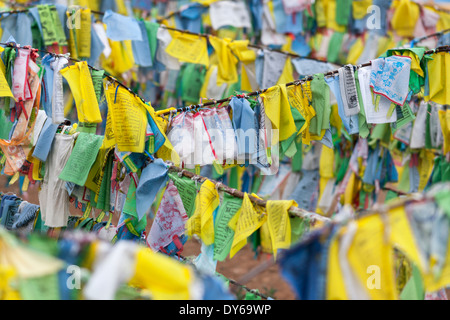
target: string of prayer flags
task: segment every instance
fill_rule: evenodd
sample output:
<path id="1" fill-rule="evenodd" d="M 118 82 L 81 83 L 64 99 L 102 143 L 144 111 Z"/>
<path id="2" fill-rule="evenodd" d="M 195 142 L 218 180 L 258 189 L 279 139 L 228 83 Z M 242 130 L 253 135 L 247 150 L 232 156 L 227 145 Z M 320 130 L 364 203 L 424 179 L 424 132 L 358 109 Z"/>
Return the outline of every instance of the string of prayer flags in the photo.
<path id="1" fill-rule="evenodd" d="M 212 276 L 198 273 L 193 268 L 174 259 L 153 252 L 141 244 L 128 241 L 120 242 L 113 245 L 103 238 L 95 231 L 74 237 L 77 227 L 69 227 L 57 240 L 48 235 L 32 233 L 26 241 L 4 230 L 0 231 L 0 242 L 3 248 L 2 265 L 1 299 L 28 300 L 38 299 L 49 300 L 84 300 L 118 300 L 151 299 L 155 300 L 178 299 L 225 299 L 229 300 L 234 298 L 221 280 Z M 62 274 L 66 265 L 76 262 L 82 266 L 89 277 L 86 281 L 80 281 L 78 290 L 74 291 L 67 286 L 70 275 Z M 94 229 L 104 224 L 97 223 Z M 17 200 L 25 205 L 26 201 Z M 103 284 L 107 278 L 108 285 Z M 107 230 L 103 226 L 101 230 Z"/>
<path id="2" fill-rule="evenodd" d="M 20 182 L 22 191 L 39 180 L 41 188 L 42 222 L 51 228 L 66 227 L 70 222 L 68 206 L 71 202 L 86 215 L 78 226 L 89 230 L 97 226 L 88 216 L 95 208 L 121 218 L 113 241 L 124 240 L 152 243 L 153 249 L 173 257 L 180 251 L 188 236 L 198 235 L 202 241 L 202 254 L 193 262 L 200 270 L 215 271 L 216 262 L 236 255 L 253 234 L 253 245 L 279 258 L 291 244 L 300 227 L 288 217 L 290 207 L 327 214 L 358 214 L 400 193 L 423 192 L 439 181 L 447 181 L 449 110 L 436 101 L 445 102 L 445 74 L 442 70 L 449 52 L 405 50 L 389 52 L 378 59 L 370 57 L 376 51 L 355 47 L 355 59 L 370 58 L 373 62 L 357 68 L 348 64 L 332 73 L 314 75 L 295 82 L 290 58 L 284 56 L 282 65 L 271 65 L 269 56 L 284 55 L 267 50 L 265 56 L 258 56 L 246 41 L 209 37 L 213 50 L 208 51 L 207 38 L 153 26 L 148 34 L 144 33 L 142 24 L 136 20 L 144 42 L 153 38 L 155 58 L 151 67 L 134 52 L 138 46 L 130 40 L 116 41 L 104 37 L 111 49 L 110 57 L 101 58 L 101 65 L 107 72 L 90 72 L 86 61 L 63 69 L 69 60 L 64 55 L 46 56 L 41 62 L 35 49 L 15 47 L 5 49 L 5 82 L 21 104 L 16 104 L 6 96 L 2 101 L 3 123 L 11 122 L 2 132 L 0 166 L 4 173 L 12 177 L 10 183 Z M 389 290 L 380 293 L 366 292 L 363 281 L 364 267 L 358 262 L 377 263 L 393 270 L 396 260 L 391 257 L 394 244 L 380 236 L 387 227 L 381 218 L 365 225 L 363 220 L 347 225 L 345 229 L 314 242 L 314 248 L 303 248 L 301 277 L 308 277 L 312 268 L 321 277 L 332 276 L 337 289 L 326 288 L 322 280 L 310 280 L 316 287 L 306 297 L 325 298 L 328 291 L 337 298 L 396 298 L 394 272 L 384 275 L 380 282 Z M 432 266 L 430 274 L 418 263 L 428 289 L 445 283 L 445 245 L 427 247 L 437 237 L 427 237 L 409 216 L 397 218 L 395 228 L 406 234 L 412 228 L 409 239 L 392 237 L 412 259 L 422 259 Z M 227 181 L 246 195 L 240 200 L 237 195 L 219 194 L 216 184 L 208 179 L 197 188 L 196 176 L 201 170 L 219 181 Z M 167 234 L 162 242 L 153 241 L 144 233 L 151 207 L 156 211 L 155 228 L 164 224 Z M 144 91 L 157 101 L 161 87 L 168 109 L 155 112 L 150 102 L 144 103 L 135 92 Z M 192 181 L 168 172 L 171 165 L 196 172 Z M 258 193 L 269 200 L 266 209 L 251 202 L 248 193 Z M 180 212 L 176 228 L 171 229 L 167 223 L 169 207 Z M 323 26 L 342 27 L 327 14 L 318 10 Z M 371 239 L 386 241 L 367 255 L 371 245 L 363 231 L 375 234 Z M 75 116 L 65 109 L 65 98 L 77 107 L 78 123 L 70 124 Z M 279 2 L 265 6 L 268 15 L 280 15 L 282 7 Z M 200 104 L 178 109 L 169 108 L 185 99 L 195 104 L 201 97 Z M 245 68 L 247 86 L 259 90 L 246 95 L 241 84 Z M 202 55 L 194 55 L 189 41 L 201 43 Z M 272 29 L 294 28 L 275 18 Z M 73 48 L 80 56 L 79 35 L 74 30 Z M 411 239 L 426 239 L 418 250 L 412 248 Z M 102 76 L 110 78 L 104 85 L 106 102 L 102 101 Z M 338 269 L 327 273 L 326 267 L 328 261 Z M 310 262 L 305 252 L 312 252 L 317 260 Z M 352 47 L 350 39 L 342 39 L 342 46 Z M 67 78 L 71 91 L 64 88 L 62 77 Z M 331 34 L 321 40 L 336 43 Z M 255 135 L 242 134 L 242 129 L 255 131 Z M 124 84 L 116 82 L 109 74 L 119 77 Z M 273 87 L 260 89 L 261 81 Z M 273 136 L 272 129 L 279 131 L 279 137 Z M 446 234 L 444 228 L 434 236 Z M 103 123 L 104 106 L 108 113 Z M 150 237 L 157 237 L 154 229 Z M 283 48 L 292 48 L 290 42 Z M 420 207 L 407 212 L 419 211 Z"/>

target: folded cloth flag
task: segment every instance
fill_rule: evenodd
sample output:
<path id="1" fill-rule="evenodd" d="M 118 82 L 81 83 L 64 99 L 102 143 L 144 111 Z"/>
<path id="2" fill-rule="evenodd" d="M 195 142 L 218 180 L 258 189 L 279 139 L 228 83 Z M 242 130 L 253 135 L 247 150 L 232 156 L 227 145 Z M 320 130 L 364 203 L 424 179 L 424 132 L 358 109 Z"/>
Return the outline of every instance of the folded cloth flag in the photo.
<path id="1" fill-rule="evenodd" d="M 58 124 L 53 124 L 51 118 L 47 118 L 42 129 L 38 139 L 32 156 L 37 159 L 42 160 L 40 161 L 46 162 L 53 141 L 58 128 Z"/>
<path id="2" fill-rule="evenodd" d="M 75 146 L 67 163 L 60 175 L 59 179 L 77 184 L 77 185 L 84 186 L 88 177 L 91 168 L 95 161 L 100 148 L 102 145 L 104 137 L 102 136 L 91 134 L 81 132 L 78 137 Z"/>
<path id="3" fill-rule="evenodd" d="M 150 230 L 149 235 L 147 238 L 147 243 L 152 250 L 156 252 L 170 245 L 177 237 L 180 238 L 184 235 L 185 229 L 185 225 L 188 219 L 183 203 L 177 188 L 172 181 L 169 181 L 168 185 L 163 196 L 154 221 Z"/>
<path id="4" fill-rule="evenodd" d="M 251 108 L 250 104 L 247 99 L 233 97 L 230 102 L 231 107 L 233 112 L 232 123 L 236 134 L 236 138 L 238 150 L 238 159 L 245 159 L 251 157 L 256 151 L 256 139 L 255 116 L 254 112 Z"/>
<path id="5" fill-rule="evenodd" d="M 345 115 L 348 117 L 359 114 L 360 108 L 356 86 L 354 71 L 352 65 L 347 65 L 339 69 L 339 78 L 340 88 L 344 109 Z"/>
<path id="6" fill-rule="evenodd" d="M 161 158 L 156 160 L 143 169 L 136 192 L 136 207 L 139 220 L 141 220 L 144 216 L 153 203 L 159 190 L 164 187 L 168 179 L 168 168 Z"/>
<path id="7" fill-rule="evenodd" d="M 375 94 L 378 94 L 384 96 L 392 102 L 398 105 L 403 106 L 408 96 L 409 90 L 409 82 L 411 66 L 411 58 L 404 56 L 393 56 L 385 58 L 380 58 L 372 61 L 372 69 L 370 82 L 370 86 Z"/>
<path id="8" fill-rule="evenodd" d="M 19 229 L 27 226 L 30 222 L 34 221 L 36 214 L 38 211 L 40 207 L 38 205 L 27 203 L 29 202 L 24 201 L 19 205 L 19 210 L 20 214 L 18 218 L 14 223 L 12 227 L 13 230 Z"/>
<path id="9" fill-rule="evenodd" d="M 142 41 L 142 33 L 138 22 L 136 19 L 128 17 L 115 13 L 111 10 L 107 10 L 103 18 L 103 23 L 105 23 L 107 27 L 106 33 L 108 38 L 114 41 L 120 41 L 131 40 Z"/>

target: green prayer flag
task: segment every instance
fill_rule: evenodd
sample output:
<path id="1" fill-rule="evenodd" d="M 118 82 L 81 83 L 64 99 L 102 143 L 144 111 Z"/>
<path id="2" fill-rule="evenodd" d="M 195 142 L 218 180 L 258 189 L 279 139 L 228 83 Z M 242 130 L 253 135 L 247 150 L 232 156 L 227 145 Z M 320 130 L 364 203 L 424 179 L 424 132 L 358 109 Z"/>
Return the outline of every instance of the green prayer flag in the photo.
<path id="1" fill-rule="evenodd" d="M 367 122 L 363 101 L 360 88 L 358 75 L 358 71 L 356 71 L 355 74 L 355 78 L 358 97 L 359 102 L 360 106 L 360 111 L 358 115 L 359 125 L 359 134 L 361 138 L 366 138 L 369 136 L 370 132 Z"/>
<path id="2" fill-rule="evenodd" d="M 214 235 L 215 239 L 214 246 L 214 260 L 224 261 L 229 254 L 234 237 L 234 231 L 227 225 L 231 219 L 237 212 L 241 208 L 243 200 L 239 198 L 234 197 L 225 193 L 223 199 L 223 201 L 219 208 L 217 215 L 214 222 Z"/>
<path id="3" fill-rule="evenodd" d="M 176 174 L 169 173 L 169 177 L 174 183 L 177 188 L 184 206 L 186 213 L 189 218 L 191 217 L 194 211 L 195 207 L 195 199 L 197 195 L 197 188 L 194 181 L 190 179 L 180 177 Z"/>
<path id="4" fill-rule="evenodd" d="M 36 278 L 24 279 L 20 281 L 19 288 L 20 295 L 23 300 L 60 300 L 58 274 L 52 274 Z"/>
<path id="5" fill-rule="evenodd" d="M 400 295 L 400 299 L 403 300 L 424 300 L 425 295 L 425 291 L 423 281 L 419 270 L 414 264 L 412 267 L 412 275 L 404 287 Z"/>
<path id="6" fill-rule="evenodd" d="M 350 0 L 336 0 L 336 23 L 343 26 L 347 26 L 348 23 L 352 12 L 352 1 Z"/>
<path id="7" fill-rule="evenodd" d="M 59 179 L 70 182 L 83 187 L 88 177 L 89 172 L 96 159 L 97 155 L 105 137 L 81 132 L 77 138 L 76 143 L 68 160 L 66 165 L 60 175 Z"/>
<path id="8" fill-rule="evenodd" d="M 330 129 L 330 116 L 331 112 L 330 97 L 330 90 L 329 86 L 325 82 L 323 74 L 315 74 L 311 83 L 312 105 L 316 112 L 316 116 L 311 119 L 309 130 L 310 133 L 315 135 L 320 136 L 322 130 Z"/>
<path id="9" fill-rule="evenodd" d="M 327 57 L 327 61 L 333 63 L 337 63 L 339 58 L 339 54 L 340 54 L 343 41 L 343 40 L 345 33 L 341 32 L 334 32 L 332 36 L 331 37 L 328 49 Z"/>
<path id="10" fill-rule="evenodd" d="M 0 110 L 0 139 L 7 140 L 11 139 L 10 138 L 10 133 L 13 127 L 13 123 L 10 120 L 5 114 L 5 111 L 1 109 Z"/>

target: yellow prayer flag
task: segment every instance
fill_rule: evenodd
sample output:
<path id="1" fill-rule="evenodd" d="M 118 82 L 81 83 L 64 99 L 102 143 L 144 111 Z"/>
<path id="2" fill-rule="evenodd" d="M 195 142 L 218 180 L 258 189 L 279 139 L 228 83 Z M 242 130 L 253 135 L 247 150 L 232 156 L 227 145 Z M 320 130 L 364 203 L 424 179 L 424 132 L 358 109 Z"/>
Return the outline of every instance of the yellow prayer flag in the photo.
<path id="1" fill-rule="evenodd" d="M 64 68 L 60 72 L 68 82 L 76 104 L 79 122 L 90 123 L 101 123 L 102 121 L 101 115 L 90 72 L 86 61 L 82 62 L 78 62 L 74 65 Z"/>
<path id="2" fill-rule="evenodd" d="M 32 161 L 31 162 L 33 166 L 32 173 L 32 177 L 34 181 L 40 181 L 44 178 L 40 176 L 41 163 L 40 160 L 36 159 L 37 158 L 32 157 Z"/>
<path id="3" fill-rule="evenodd" d="M 167 46 L 166 51 L 168 54 L 176 58 L 180 61 L 185 62 L 205 65 L 207 68 L 209 65 L 209 59 L 207 49 L 207 42 L 205 37 L 183 33 L 175 32 L 171 32 L 172 36 L 172 39 L 169 45 Z"/>
<path id="4" fill-rule="evenodd" d="M 193 272 L 191 268 L 161 254 L 152 252 L 149 248 L 140 248 L 136 254 L 136 262 L 135 273 L 133 277 L 129 282 L 130 285 L 149 290 L 153 300 L 188 300 L 192 298 L 190 292 L 191 285 L 194 278 Z"/>
<path id="5" fill-rule="evenodd" d="M 398 207 L 393 209 L 386 215 L 388 219 L 388 223 L 390 230 L 389 234 L 390 236 L 390 242 L 392 246 L 396 248 L 406 255 L 407 258 L 418 267 L 421 272 L 425 273 L 425 269 L 426 263 L 425 258 L 420 255 L 416 242 L 416 239 L 413 233 L 407 217 L 405 209 L 402 205 Z"/>
<path id="6" fill-rule="evenodd" d="M 337 7 L 336 1 L 326 1 L 328 2 L 326 6 L 326 27 L 333 30 L 337 32 L 345 32 L 346 30 L 346 26 L 344 25 L 339 25 L 336 20 L 336 5 Z"/>
<path id="7" fill-rule="evenodd" d="M 284 67 L 281 75 L 277 82 L 278 85 L 289 83 L 294 81 L 295 80 L 293 76 L 294 73 L 293 70 L 291 59 L 289 56 L 286 60 L 285 65 Z"/>
<path id="8" fill-rule="evenodd" d="M 4 71 L 5 69 L 3 62 L 2 62 L 0 76 L 0 97 L 10 97 L 14 98 L 13 94 L 10 87 L 9 86 L 5 77 Z M 0 60 L 1 62 L 2 60 L 0 58 Z"/>
<path id="9" fill-rule="evenodd" d="M 132 48 L 132 41 L 127 40 L 125 41 L 114 41 L 109 39 L 109 44 L 111 48 L 111 53 L 109 57 L 102 60 L 102 68 L 110 74 L 117 77 L 121 76 L 124 73 L 132 69 L 135 63 Z"/>
<path id="10" fill-rule="evenodd" d="M 424 149 L 423 148 L 420 152 L 420 159 L 418 168 L 419 174 L 419 182 L 418 191 L 421 192 L 423 191 L 428 183 L 434 167 L 434 153 L 431 151 Z"/>
<path id="11" fill-rule="evenodd" d="M 445 105 L 450 104 L 450 54 L 447 52 L 439 52 L 432 55 L 433 59 L 427 61 L 428 74 L 430 75 L 429 80 L 429 95 L 424 97 L 426 102 L 430 100 L 439 104 Z"/>
<path id="12" fill-rule="evenodd" d="M 446 259 L 442 270 L 439 278 L 435 278 L 434 274 L 431 272 L 426 273 L 424 276 L 425 291 L 430 292 L 435 292 L 450 285 L 450 250 L 447 249 Z M 450 237 L 447 242 L 447 248 L 450 248 Z"/>
<path id="13" fill-rule="evenodd" d="M 247 193 L 245 193 L 241 209 L 237 212 L 235 216 L 230 220 L 229 224 L 230 228 L 234 229 L 235 234 L 230 252 L 230 259 L 241 249 L 245 246 L 247 242 L 247 238 L 257 230 L 265 223 L 267 219 L 267 215 L 265 214 L 264 209 L 258 206 L 253 206 L 253 205 Z M 235 229 L 233 225 L 234 221 L 236 224 Z"/>
<path id="14" fill-rule="evenodd" d="M 393 17 L 392 15 L 391 25 L 398 35 L 404 37 L 413 37 L 417 21 L 420 17 L 420 9 L 419 5 L 409 0 L 401 0 L 399 1 L 394 1 L 392 7 L 396 8 L 395 9 Z"/>
<path id="15" fill-rule="evenodd" d="M 142 106 L 142 102 L 135 96 L 127 90 L 118 84 L 112 85 L 105 84 L 105 94 L 108 104 L 108 108 L 111 113 L 111 118 L 115 137 L 118 149 L 121 152 L 133 152 L 140 153 L 144 152 L 147 123 L 147 118 L 146 109 Z"/>
<path id="16" fill-rule="evenodd" d="M 180 158 L 169 139 L 167 137 L 165 133 L 167 128 L 168 123 L 166 123 L 164 118 L 158 115 L 155 111 L 150 102 L 145 103 L 147 104 L 142 103 L 143 107 L 146 109 L 150 116 L 153 120 L 160 131 L 164 139 L 164 143 L 158 151 L 157 150 L 156 156 L 161 159 L 165 161 L 171 161 L 175 166 L 179 166 L 180 162 Z"/>
<path id="17" fill-rule="evenodd" d="M 293 135 L 296 131 L 296 127 L 290 108 L 287 92 L 286 85 L 282 84 L 270 88 L 265 92 L 260 95 L 262 97 L 266 114 L 272 123 L 274 129 L 279 129 L 279 140 L 282 141 L 287 139 Z M 277 141 L 276 141 L 271 142 L 276 145 Z"/>
<path id="18" fill-rule="evenodd" d="M 291 244 L 291 228 L 288 210 L 293 206 L 297 206 L 297 204 L 294 200 L 274 201 L 267 201 L 267 212 L 268 218 L 267 222 L 272 242 L 273 253 L 276 260 L 278 249 L 288 249 Z"/>
<path id="19" fill-rule="evenodd" d="M 353 271 L 360 282 L 362 287 L 366 290 L 370 298 L 374 300 L 393 300 L 397 299 L 397 294 L 395 286 L 395 282 L 393 258 L 393 251 L 386 232 L 388 232 L 384 224 L 380 215 L 370 215 L 357 220 L 357 229 L 347 254 L 348 260 Z"/>
<path id="20" fill-rule="evenodd" d="M 128 13 L 127 7 L 124 0 L 115 0 L 116 5 L 117 9 L 117 13 L 121 14 L 122 15 L 128 15 L 129 11 Z"/>
<path id="21" fill-rule="evenodd" d="M 309 130 L 311 119 L 315 117 L 316 113 L 310 102 L 312 97 L 311 89 L 310 82 L 302 83 L 297 86 L 290 86 L 288 89 L 288 100 L 290 105 L 298 110 L 302 116 L 305 120 L 305 123 L 299 131 L 298 134 L 302 134 L 302 143 L 308 145 L 310 144 L 310 135 Z"/>
<path id="22" fill-rule="evenodd" d="M 372 5 L 372 0 L 362 0 L 358 1 L 352 1 L 352 8 L 353 18 L 356 19 L 363 19 L 368 13 L 368 7 Z"/>
<path id="23" fill-rule="evenodd" d="M 258 87 L 253 87 L 249 77 L 246 70 L 246 68 L 243 63 L 241 66 L 241 90 L 250 92 L 254 91 L 258 89 Z M 254 62 L 253 64 L 253 68 L 255 66 Z"/>
<path id="24" fill-rule="evenodd" d="M 356 64 L 364 49 L 364 46 L 362 41 L 361 38 L 358 37 L 357 39 L 351 47 L 348 53 L 347 58 L 347 63 L 350 64 Z"/>
<path id="25" fill-rule="evenodd" d="M 348 300 L 348 297 L 345 284 L 343 275 L 340 264 L 339 253 L 340 235 L 346 229 L 345 227 L 338 232 L 339 234 L 334 237 L 331 241 L 328 256 L 327 278 L 326 285 L 326 300 Z"/>
<path id="26" fill-rule="evenodd" d="M 80 28 L 77 28 L 76 31 L 78 50 L 78 56 L 82 58 L 90 58 L 91 52 L 91 9 L 80 9 Z"/>
<path id="27" fill-rule="evenodd" d="M 450 14 L 446 12 L 438 11 L 435 10 L 435 12 L 437 12 L 440 17 L 436 25 L 436 30 L 437 32 L 445 30 L 450 28 Z M 429 7 L 428 9 L 430 9 Z"/>
<path id="28" fill-rule="evenodd" d="M 230 39 L 221 39 L 214 36 L 210 36 L 209 40 L 214 49 L 218 59 L 218 68 L 217 85 L 220 86 L 224 83 L 232 84 L 238 82 L 237 66 L 238 60 L 232 52 L 229 46 L 230 42 L 231 43 Z"/>
<path id="29" fill-rule="evenodd" d="M 417 73 L 419 76 L 424 77 L 425 77 L 424 73 L 420 65 L 421 62 L 417 54 L 412 51 L 406 50 L 402 50 L 404 51 L 393 51 L 392 55 L 394 55 L 407 56 L 411 58 L 411 70 Z"/>
<path id="30" fill-rule="evenodd" d="M 256 60 L 256 52 L 253 50 L 248 48 L 249 42 L 249 40 L 236 40 L 228 44 L 233 53 L 238 57 L 239 61 L 240 61 L 246 64 L 253 62 Z"/>
<path id="31" fill-rule="evenodd" d="M 441 126 L 443 132 L 444 142 L 443 153 L 446 154 L 450 152 L 450 109 L 445 110 L 447 111 L 442 110 L 438 110 L 438 114 Z"/>
<path id="32" fill-rule="evenodd" d="M 187 234 L 192 237 L 195 234 L 199 235 L 205 245 L 210 245 L 214 243 L 214 233 L 213 214 L 220 204 L 219 196 L 214 184 L 210 180 L 206 180 L 202 185 L 198 194 L 195 200 L 195 210 L 193 215 L 189 219 L 186 224 Z"/>
<path id="33" fill-rule="evenodd" d="M 219 1 L 217 0 L 197 0 L 196 2 L 204 6 L 208 6 L 215 2 Z"/>
<path id="34" fill-rule="evenodd" d="M 270 254 L 274 253 L 273 252 L 272 242 L 269 229 L 268 223 L 265 223 L 261 226 L 260 231 L 260 235 L 261 241 L 260 245 L 261 245 L 262 252 Z"/>

